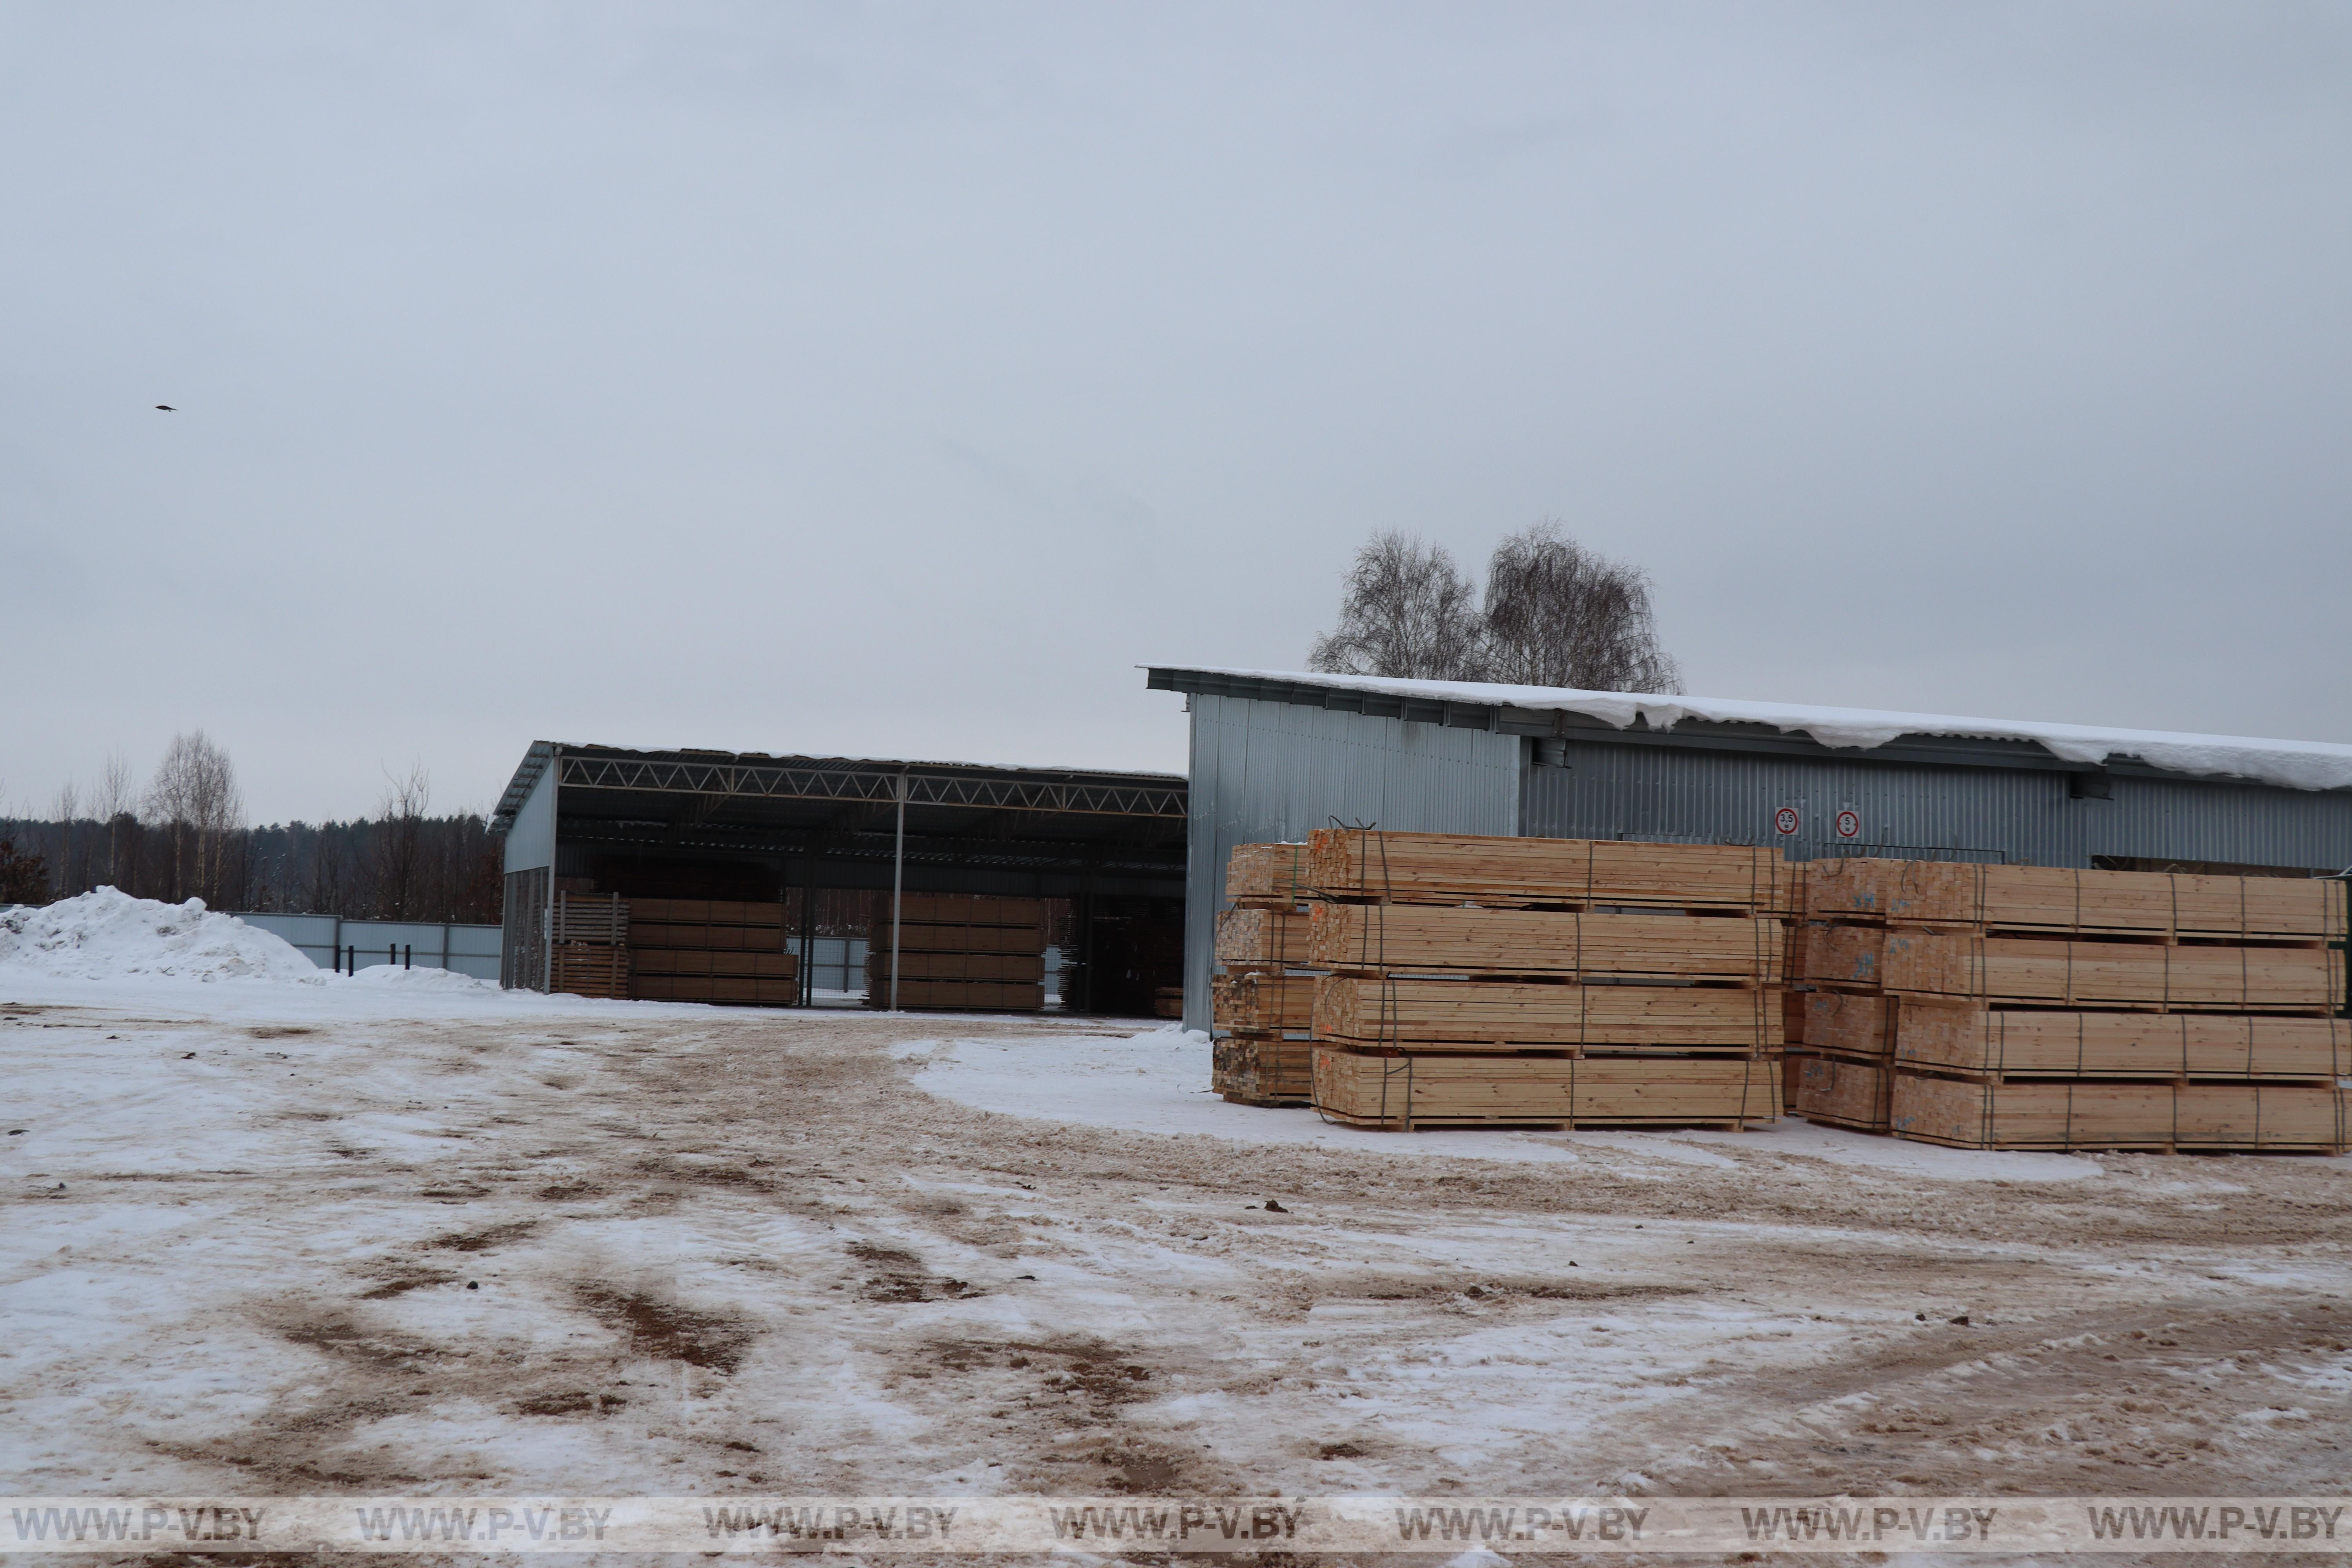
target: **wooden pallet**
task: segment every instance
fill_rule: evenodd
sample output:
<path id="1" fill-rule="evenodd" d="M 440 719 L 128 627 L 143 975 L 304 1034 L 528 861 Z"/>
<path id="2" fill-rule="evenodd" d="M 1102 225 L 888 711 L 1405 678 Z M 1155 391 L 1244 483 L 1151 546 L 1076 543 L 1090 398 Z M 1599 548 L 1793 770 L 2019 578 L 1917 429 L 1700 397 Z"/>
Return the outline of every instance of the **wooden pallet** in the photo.
<path id="1" fill-rule="evenodd" d="M 2137 1007 L 2159 1010 L 2297 1011 L 2328 1015 L 2341 1010 L 2344 998 L 2344 960 L 2323 948 L 2169 945 L 1888 931 L 1885 933 L 1880 981 L 1887 991 L 1975 999 L 1979 1002 Z"/>
<path id="2" fill-rule="evenodd" d="M 2331 1086 L 2084 1082 L 1977 1082 L 1898 1072 L 1892 1093 L 1891 1129 L 1896 1136 L 1958 1147 L 2046 1150 L 2113 1149 L 2315 1152 L 2343 1152 L 2352 1142 L 2352 1091 Z"/>
<path id="3" fill-rule="evenodd" d="M 1756 1054 L 1779 1049 L 1784 1041 L 1781 994 L 1777 988 L 1612 985 L 1330 975 L 1315 984 L 1312 1026 L 1317 1038 L 1359 1045 L 1453 1051 L 1518 1047 Z"/>
<path id="4" fill-rule="evenodd" d="M 586 895 L 560 890 L 555 893 L 550 909 L 549 940 L 555 944 L 579 944 L 624 945 L 630 941 L 631 905 L 613 895 Z"/>
<path id="5" fill-rule="evenodd" d="M 624 946 L 569 942 L 552 945 L 550 950 L 551 970 L 549 987 L 552 993 L 606 999 L 626 999 L 630 994 L 630 950 Z"/>
<path id="6" fill-rule="evenodd" d="M 1892 1000 L 1882 994 L 1817 990 L 1801 994 L 1806 1012 L 1801 1035 L 1808 1049 L 1840 1056 L 1865 1058 L 1890 1057 L 1894 1048 L 1895 1007 Z"/>
<path id="7" fill-rule="evenodd" d="M 1788 1093 L 1790 1112 L 1807 1120 L 1885 1134 L 1889 1130 L 1894 1071 L 1889 1064 L 1809 1055 L 1796 1060 L 1795 1085 Z"/>
<path id="8" fill-rule="evenodd" d="M 1545 910 L 1391 904 L 1369 905 L 1324 902 L 1311 906 L 1307 954 L 1311 966 L 1334 970 L 1705 980 L 1761 985 L 1780 983 L 1784 946 L 1779 920 L 1640 914 L 1602 914 Z"/>
<path id="9" fill-rule="evenodd" d="M 1780 1113 L 1781 1068 L 1778 1059 L 1599 1058 L 1519 1056 L 1371 1055 L 1318 1043 L 1314 1049 L 1314 1098 L 1319 1112 L 1351 1125 L 1397 1131 L 1424 1126 L 1517 1124 L 1563 1127 L 1717 1124 L 1734 1127 L 1772 1119 Z"/>
<path id="10" fill-rule="evenodd" d="M 1230 901 L 1246 907 L 1290 907 L 1312 896 L 1306 889 L 1307 846 L 1302 843 L 1264 843 L 1235 846 L 1229 858 L 1224 892 Z"/>
<path id="11" fill-rule="evenodd" d="M 1236 909 L 1221 912 L 1217 918 L 1214 957 L 1221 964 L 1307 968 L 1310 921 L 1307 912 L 1279 909 Z"/>
<path id="12" fill-rule="evenodd" d="M 1866 858 L 1814 862 L 1806 882 L 1806 910 L 1811 917 L 1963 925 L 1977 931 L 2136 934 L 2161 939 L 2200 938 L 2235 941 L 2341 939 L 2347 932 L 2347 887 L 2341 880 L 2229 877 Z"/>
<path id="13" fill-rule="evenodd" d="M 1307 881 L 1323 898 L 1416 903 L 1634 905 L 1754 914 L 1791 913 L 1798 906 L 1798 871 L 1776 850 L 1746 846 L 1693 846 L 1327 828 L 1312 831 L 1308 837 Z"/>
<path id="14" fill-rule="evenodd" d="M 1906 996 L 1900 1001 L 1894 1043 L 1894 1058 L 1903 1066 L 1934 1073 L 2022 1077 L 2334 1079 L 2352 1075 L 2352 1022 L 2339 1018 L 2229 1016 L 2212 1014 L 1999 1010 Z"/>
<path id="15" fill-rule="evenodd" d="M 1212 977 L 1213 1026 L 1221 1031 L 1246 1033 L 1305 1032 L 1311 1026 L 1318 975 L 1274 971 L 1239 971 Z"/>
<path id="16" fill-rule="evenodd" d="M 1286 1039 L 1276 1035 L 1234 1035 L 1217 1040 L 1213 1047 L 1213 1088 L 1225 1099 L 1244 1104 L 1303 1106 L 1311 1102 L 1313 1089 L 1313 1043 L 1303 1039 Z"/>

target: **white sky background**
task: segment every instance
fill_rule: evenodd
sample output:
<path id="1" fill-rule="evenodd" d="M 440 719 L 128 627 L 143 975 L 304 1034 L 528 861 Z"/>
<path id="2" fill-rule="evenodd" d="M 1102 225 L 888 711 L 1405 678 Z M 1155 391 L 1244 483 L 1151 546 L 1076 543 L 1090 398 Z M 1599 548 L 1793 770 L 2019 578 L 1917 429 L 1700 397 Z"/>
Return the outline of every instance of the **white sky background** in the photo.
<path id="1" fill-rule="evenodd" d="M 367 810 L 392 768 L 422 759 L 443 806 L 490 804 L 530 739 L 1181 769 L 1179 700 L 1142 691 L 1141 660 L 1299 668 L 1353 546 L 1381 526 L 1435 536 L 1476 566 L 1500 533 L 1548 516 L 1655 575 L 1664 632 L 1697 693 L 2351 741 L 2352 12 L 2336 5 L 0 5 L 0 782 L 21 811 L 121 748 L 144 777 L 174 729 L 203 726 L 232 752 L 257 819 Z"/>

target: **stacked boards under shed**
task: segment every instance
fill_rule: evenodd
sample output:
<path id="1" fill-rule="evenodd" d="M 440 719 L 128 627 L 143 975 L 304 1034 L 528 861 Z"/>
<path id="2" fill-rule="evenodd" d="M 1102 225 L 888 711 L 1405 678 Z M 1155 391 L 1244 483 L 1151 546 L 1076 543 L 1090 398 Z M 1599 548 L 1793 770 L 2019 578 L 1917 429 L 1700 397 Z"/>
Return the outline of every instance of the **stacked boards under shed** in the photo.
<path id="1" fill-rule="evenodd" d="M 1809 999 L 1796 1110 L 1810 1118 L 1963 1147 L 2342 1151 L 2352 1138 L 2352 1100 L 2336 1081 L 2352 1068 L 2352 1024 L 2345 1015 L 2346 887 L 2340 880 L 2209 876 L 1854 858 L 1815 866 L 1808 886 L 1807 976 L 1818 988 Z"/>
<path id="2" fill-rule="evenodd" d="M 782 902 L 643 898 L 630 900 L 631 994 L 640 999 L 701 1002 L 741 1005 L 790 1005 L 800 999 L 799 956 L 791 950 Z"/>
<path id="3" fill-rule="evenodd" d="M 604 999 L 626 999 L 631 994 L 631 906 L 615 896 L 575 893 L 560 889 L 553 895 L 549 910 L 549 991 Z"/>
<path id="4" fill-rule="evenodd" d="M 894 1004 L 892 946 L 895 940 L 898 956 L 895 997 L 901 1009 L 1036 1012 L 1043 1008 L 1048 908 L 1044 900 L 952 894 L 906 894 L 899 900 L 896 930 L 878 921 L 870 935 L 866 964 L 867 1006 L 887 1009 Z"/>
<path id="5" fill-rule="evenodd" d="M 1313 1016 L 1315 1106 L 1329 1118 L 1366 1127 L 1748 1125 L 1780 1114 L 1786 918 L 1797 908 L 1796 872 L 1776 851 L 1736 846 L 1685 846 L 1326 829 L 1309 836 L 1306 963 L 1318 972 Z"/>

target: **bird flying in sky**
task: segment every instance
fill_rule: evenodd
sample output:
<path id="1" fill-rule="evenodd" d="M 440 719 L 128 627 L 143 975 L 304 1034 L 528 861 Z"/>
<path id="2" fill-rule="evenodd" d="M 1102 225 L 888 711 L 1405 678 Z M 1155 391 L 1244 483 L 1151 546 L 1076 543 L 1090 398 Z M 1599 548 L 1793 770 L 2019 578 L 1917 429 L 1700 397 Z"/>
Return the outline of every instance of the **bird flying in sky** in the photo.
<path id="1" fill-rule="evenodd" d="M 176 411 L 172 405 L 153 405 L 157 410 L 169 412 L 173 411 Z"/>

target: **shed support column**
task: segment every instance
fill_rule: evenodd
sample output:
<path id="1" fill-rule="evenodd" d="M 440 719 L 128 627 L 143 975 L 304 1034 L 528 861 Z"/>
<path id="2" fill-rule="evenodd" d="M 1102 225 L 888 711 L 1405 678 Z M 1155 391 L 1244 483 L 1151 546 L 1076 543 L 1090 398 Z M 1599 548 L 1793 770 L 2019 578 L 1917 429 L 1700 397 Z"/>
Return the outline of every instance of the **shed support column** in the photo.
<path id="1" fill-rule="evenodd" d="M 891 978 L 890 1012 L 898 1012 L 899 1000 L 901 908 L 902 904 L 905 817 L 908 795 L 908 777 L 903 770 L 897 780 L 897 816 L 894 851 L 891 942 Z"/>

